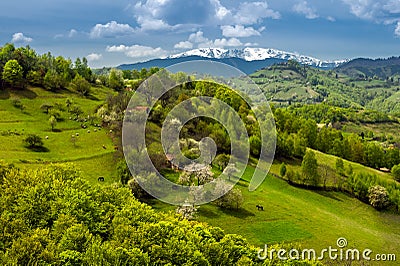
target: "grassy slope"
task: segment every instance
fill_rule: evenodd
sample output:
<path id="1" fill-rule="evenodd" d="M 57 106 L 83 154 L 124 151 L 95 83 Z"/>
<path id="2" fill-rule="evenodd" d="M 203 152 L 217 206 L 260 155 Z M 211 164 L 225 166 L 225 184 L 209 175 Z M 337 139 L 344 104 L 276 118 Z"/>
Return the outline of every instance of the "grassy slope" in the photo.
<path id="1" fill-rule="evenodd" d="M 62 112 L 63 121 L 59 121 L 56 126 L 59 132 L 52 132 L 48 121 L 49 115 L 40 110 L 40 106 L 44 103 L 59 103 L 65 106 L 66 99 L 69 98 L 83 109 L 85 115 L 92 114 L 96 107 L 104 102 L 105 97 L 112 91 L 105 88 L 93 88 L 91 97 L 89 99 L 81 97 L 67 90 L 61 91 L 56 93 L 47 91 L 41 88 L 30 88 L 24 91 L 16 90 L 4 90 L 0 92 L 0 132 L 4 133 L 9 131 L 19 133 L 16 135 L 0 134 L 0 141 L 1 145 L 0 154 L 0 158 L 6 162 L 13 163 L 20 167 L 39 167 L 42 163 L 65 162 L 74 162 L 77 166 L 83 170 L 83 174 L 92 181 L 96 180 L 98 176 L 105 176 L 105 180 L 111 182 L 110 178 L 114 175 L 113 170 L 113 155 L 114 151 L 112 141 L 106 130 L 104 129 L 94 131 L 94 127 L 89 125 L 87 129 L 80 128 L 81 123 L 68 119 L 71 115 L 67 112 Z M 36 134 L 42 137 L 45 147 L 50 151 L 46 152 L 34 152 L 24 147 L 23 140 L 27 134 Z M 23 112 L 12 105 L 12 100 L 18 97 L 26 108 Z M 75 147 L 71 141 L 71 135 L 79 133 L 79 137 Z M 50 137 L 45 140 L 45 136 Z M 106 149 L 102 148 L 105 144 Z M 90 129 L 90 133 L 86 132 Z"/>
<path id="2" fill-rule="evenodd" d="M 400 216 L 388 213 L 379 212 L 354 198 L 338 192 L 316 192 L 289 186 L 285 181 L 269 176 L 255 192 L 248 192 L 248 182 L 251 178 L 253 169 L 249 167 L 242 179 L 237 185 L 242 191 L 245 201 L 242 209 L 238 211 L 229 211 L 220 209 L 212 204 L 208 204 L 200 207 L 198 220 L 223 228 L 228 233 L 234 233 L 243 235 L 253 244 L 261 246 L 265 243 L 288 242 L 295 241 L 301 243 L 304 248 L 314 248 L 318 251 L 329 246 L 336 247 L 336 240 L 340 237 L 345 237 L 348 241 L 348 247 L 361 249 L 370 248 L 376 253 L 397 253 L 400 247 Z M 174 208 L 168 205 L 154 201 L 153 204 L 156 209 L 163 210 L 173 210 Z M 265 210 L 260 212 L 254 207 L 258 204 L 263 205 Z"/>

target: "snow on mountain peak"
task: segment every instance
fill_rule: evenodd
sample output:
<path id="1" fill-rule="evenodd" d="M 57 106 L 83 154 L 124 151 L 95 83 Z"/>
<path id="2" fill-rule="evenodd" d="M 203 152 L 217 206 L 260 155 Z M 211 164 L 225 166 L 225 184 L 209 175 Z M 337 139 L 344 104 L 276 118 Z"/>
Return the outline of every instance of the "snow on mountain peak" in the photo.
<path id="1" fill-rule="evenodd" d="M 324 68 L 327 67 L 335 67 L 339 65 L 348 61 L 348 60 L 327 61 L 323 61 L 309 56 L 300 55 L 296 53 L 292 53 L 274 49 L 268 48 L 255 48 L 248 47 L 240 49 L 233 49 L 211 48 L 202 48 L 190 50 L 185 52 L 169 56 L 168 58 L 178 58 L 192 56 L 197 56 L 207 58 L 223 59 L 228 58 L 239 58 L 248 61 L 264 60 L 272 58 L 277 59 L 289 60 L 293 60 L 297 61 L 302 64 Z"/>

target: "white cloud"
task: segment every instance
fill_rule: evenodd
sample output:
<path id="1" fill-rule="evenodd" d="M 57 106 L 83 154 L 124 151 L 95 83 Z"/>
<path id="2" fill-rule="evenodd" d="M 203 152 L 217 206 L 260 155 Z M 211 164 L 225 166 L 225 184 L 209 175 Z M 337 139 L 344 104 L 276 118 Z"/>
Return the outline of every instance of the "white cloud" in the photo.
<path id="1" fill-rule="evenodd" d="M 252 27 L 245 27 L 241 25 L 229 26 L 231 25 L 224 25 L 226 26 L 221 26 L 222 34 L 223 36 L 228 37 L 245 37 L 256 36 L 260 36 L 260 32 L 256 30 Z M 261 31 L 265 29 L 264 27 L 259 29 L 261 30 Z"/>
<path id="2" fill-rule="evenodd" d="M 331 22 L 335 22 L 337 20 L 334 18 L 335 17 L 330 16 L 326 17 L 327 20 Z"/>
<path id="3" fill-rule="evenodd" d="M 308 19 L 315 19 L 319 17 L 319 16 L 313 8 L 309 7 L 307 1 L 302 1 L 300 2 L 299 2 L 293 6 L 293 11 L 294 11 L 299 14 L 306 15 L 304 16 Z"/>
<path id="4" fill-rule="evenodd" d="M 74 29 L 71 29 L 68 34 L 68 37 L 71 38 L 77 35 L 78 32 Z"/>
<path id="5" fill-rule="evenodd" d="M 356 16 L 362 19 L 372 20 L 380 23 L 382 22 L 386 24 L 391 24 L 398 21 L 397 20 L 400 15 L 400 1 L 396 0 L 341 0 L 350 7 L 350 12 Z"/>
<path id="6" fill-rule="evenodd" d="M 269 8 L 266 1 L 245 2 L 234 4 L 229 8 L 221 4 L 220 0 L 205 0 L 201 1 L 191 0 L 140 0 L 133 7 L 134 16 L 142 31 L 155 30 L 190 30 L 196 26 L 214 26 L 215 24 L 224 25 L 250 25 L 258 23 L 267 18 L 278 19 L 281 17 L 280 13 Z"/>
<path id="7" fill-rule="evenodd" d="M 226 8 L 227 7 L 222 6 L 222 5 L 219 0 L 210 0 L 211 4 L 213 4 L 215 9 L 215 15 L 218 20 L 223 20 L 228 17 L 231 17 L 232 15 L 231 11 Z"/>
<path id="8" fill-rule="evenodd" d="M 164 56 L 168 53 L 166 51 L 159 47 L 155 48 L 147 46 L 135 45 L 129 46 L 121 45 L 117 46 L 116 45 L 112 46 L 107 46 L 106 51 L 111 52 L 120 52 L 125 54 L 126 56 L 134 58 L 142 58 L 159 57 Z"/>
<path id="9" fill-rule="evenodd" d="M 245 2 L 240 4 L 238 9 L 236 13 L 233 17 L 233 21 L 237 24 L 245 25 L 249 25 L 257 23 L 267 18 L 278 19 L 281 17 L 280 13 L 268 8 L 267 2 Z"/>
<path id="10" fill-rule="evenodd" d="M 86 56 L 87 60 L 91 62 L 94 61 L 98 61 L 102 59 L 102 54 L 92 53 Z"/>
<path id="11" fill-rule="evenodd" d="M 144 31 L 151 30 L 165 30 L 173 28 L 165 22 L 162 18 L 162 11 L 165 6 L 169 1 L 167 0 L 147 0 L 144 4 L 140 1 L 135 4 L 134 9 L 135 17 L 137 22 L 140 26 L 140 29 Z"/>
<path id="12" fill-rule="evenodd" d="M 243 45 L 240 40 L 239 40 L 236 38 L 231 38 L 227 39 L 224 38 L 220 39 L 216 39 L 213 43 L 214 47 L 222 48 L 227 47 L 236 47 L 241 46 Z"/>
<path id="13" fill-rule="evenodd" d="M 236 47 L 243 46 L 243 44 L 239 39 L 235 38 L 223 38 L 219 39 L 211 40 L 206 37 L 204 37 L 204 35 L 202 31 L 198 31 L 198 32 L 190 34 L 188 41 L 183 41 L 179 43 L 182 48 L 189 49 L 191 49 L 196 43 L 198 48 L 217 48 L 232 47 Z M 182 46 L 187 45 L 187 48 Z M 177 45 L 174 47 L 178 49 Z"/>
<path id="14" fill-rule="evenodd" d="M 400 37 L 400 20 L 399 23 L 398 21 L 394 32 L 396 36 Z"/>
<path id="15" fill-rule="evenodd" d="M 372 21 L 376 23 L 382 23 L 386 25 L 391 25 L 396 24 L 394 34 L 398 36 L 398 22 L 400 18 L 400 0 L 342 0 L 342 2 L 348 5 L 352 14 L 361 19 L 368 20 Z"/>
<path id="16" fill-rule="evenodd" d="M 130 25 L 126 24 L 120 24 L 115 21 L 112 21 L 106 24 L 97 24 L 91 29 L 90 36 L 92 38 L 110 37 L 122 35 L 126 35 L 130 33 L 134 32 L 134 30 Z"/>
<path id="17" fill-rule="evenodd" d="M 191 42 L 187 41 L 182 41 L 174 45 L 174 48 L 179 49 L 189 49 L 193 48 L 193 44 Z"/>
<path id="18" fill-rule="evenodd" d="M 249 42 L 244 44 L 245 47 L 253 46 L 257 46 L 260 44 L 256 43 L 253 43 Z"/>
<path id="19" fill-rule="evenodd" d="M 188 39 L 190 42 L 199 43 L 207 42 L 209 40 L 203 36 L 203 32 L 202 31 L 198 31 L 195 33 L 190 34 L 189 38 Z"/>
<path id="20" fill-rule="evenodd" d="M 33 41 L 33 39 L 29 37 L 25 36 L 24 35 L 24 34 L 20 32 L 18 33 L 13 34 L 11 42 L 14 43 L 28 43 Z"/>

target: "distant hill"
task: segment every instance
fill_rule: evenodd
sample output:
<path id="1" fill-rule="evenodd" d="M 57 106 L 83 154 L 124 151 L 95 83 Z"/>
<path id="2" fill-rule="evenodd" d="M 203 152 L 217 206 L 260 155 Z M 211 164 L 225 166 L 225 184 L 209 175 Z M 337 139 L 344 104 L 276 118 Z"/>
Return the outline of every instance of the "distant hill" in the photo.
<path id="1" fill-rule="evenodd" d="M 119 65 L 118 69 L 127 70 L 135 69 L 139 70 L 143 68 L 158 67 L 166 67 L 178 63 L 196 60 L 210 60 L 224 63 L 235 67 L 247 74 L 251 74 L 260 69 L 279 63 L 286 62 L 289 60 L 294 60 L 300 63 L 300 64 L 323 69 L 332 69 L 347 61 L 344 60 L 336 61 L 324 61 L 308 56 L 306 56 L 274 49 L 256 48 L 230 49 L 210 48 L 204 48 L 200 49 L 196 49 L 173 55 L 165 58 L 155 59 L 148 61 L 139 63 Z"/>
<path id="2" fill-rule="evenodd" d="M 140 70 L 143 68 L 148 68 L 155 67 L 164 68 L 176 64 L 189 61 L 200 60 L 207 60 L 219 62 L 227 64 L 237 68 L 244 72 L 246 74 L 250 74 L 262 68 L 270 66 L 279 63 L 286 61 L 282 59 L 274 59 L 274 58 L 263 60 L 251 61 L 247 61 L 243 59 L 237 58 L 226 58 L 222 59 L 212 58 L 206 58 L 198 56 L 187 56 L 187 57 L 156 59 L 154 59 L 149 61 L 131 64 L 125 64 L 118 66 L 119 69 L 124 70 L 131 70 L 133 69 Z"/>
<path id="3" fill-rule="evenodd" d="M 338 72 L 349 76 L 353 78 L 378 77 L 384 79 L 398 75 L 400 75 L 400 57 L 392 57 L 385 59 L 373 59 L 359 58 L 352 60 L 337 67 L 336 70 Z"/>

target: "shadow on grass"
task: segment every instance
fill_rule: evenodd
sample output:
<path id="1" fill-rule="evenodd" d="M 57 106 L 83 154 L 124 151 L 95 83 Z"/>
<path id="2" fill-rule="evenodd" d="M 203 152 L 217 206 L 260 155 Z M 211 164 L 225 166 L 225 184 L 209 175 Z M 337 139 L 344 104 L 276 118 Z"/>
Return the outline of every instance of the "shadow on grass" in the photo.
<path id="1" fill-rule="evenodd" d="M 29 89 L 11 89 L 12 93 L 20 97 L 20 98 L 35 99 L 37 96 L 37 94 Z"/>
<path id="2" fill-rule="evenodd" d="M 51 151 L 47 148 L 42 146 L 40 147 L 35 146 L 37 147 L 27 147 L 28 149 L 34 152 L 48 152 Z"/>
<path id="3" fill-rule="evenodd" d="M 246 218 L 251 216 L 255 216 L 255 214 L 247 210 L 242 208 L 230 210 L 231 209 L 222 209 L 221 207 L 221 211 L 226 214 L 232 216 L 236 217 L 237 218 Z"/>
<path id="4" fill-rule="evenodd" d="M 100 99 L 95 96 L 91 95 L 87 95 L 86 97 L 85 95 L 85 98 L 96 101 L 100 101 L 98 100 Z"/>
<path id="5" fill-rule="evenodd" d="M 318 194 L 325 197 L 333 199 L 337 201 L 338 201 L 342 202 L 343 200 L 337 197 L 330 192 L 324 191 L 314 191 Z"/>
<path id="6" fill-rule="evenodd" d="M 9 90 L 1 90 L 0 88 L 0 98 L 1 100 L 5 100 L 10 98 L 10 95 Z"/>

